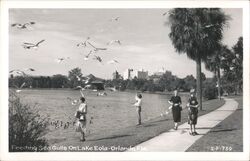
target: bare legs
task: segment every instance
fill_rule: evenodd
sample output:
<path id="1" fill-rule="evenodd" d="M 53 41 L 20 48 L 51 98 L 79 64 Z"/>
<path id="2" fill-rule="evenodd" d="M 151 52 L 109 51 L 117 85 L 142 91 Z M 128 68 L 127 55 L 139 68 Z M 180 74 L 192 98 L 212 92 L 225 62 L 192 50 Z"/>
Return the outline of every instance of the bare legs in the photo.
<path id="1" fill-rule="evenodd" d="M 138 125 L 141 125 L 141 111 L 139 110 L 137 110 L 138 114 Z"/>
<path id="2" fill-rule="evenodd" d="M 190 124 L 190 130 L 189 134 L 192 135 L 198 135 L 198 133 L 196 131 L 195 125 L 194 124 Z"/>
<path id="3" fill-rule="evenodd" d="M 83 132 L 81 132 L 81 136 L 82 134 L 80 141 L 85 141 L 85 133 Z"/>
<path id="4" fill-rule="evenodd" d="M 174 122 L 174 128 L 176 131 L 178 127 L 178 123 L 176 122 Z"/>

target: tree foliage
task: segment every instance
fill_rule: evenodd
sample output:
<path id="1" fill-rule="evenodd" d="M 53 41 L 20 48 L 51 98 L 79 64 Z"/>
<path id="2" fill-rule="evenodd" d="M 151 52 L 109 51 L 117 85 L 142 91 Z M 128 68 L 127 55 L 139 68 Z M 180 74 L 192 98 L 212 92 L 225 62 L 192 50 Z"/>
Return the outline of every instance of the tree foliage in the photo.
<path id="1" fill-rule="evenodd" d="M 71 70 L 71 72 L 70 70 L 68 74 L 69 84 L 70 87 L 73 88 L 82 84 L 81 81 L 81 79 L 83 75 L 80 68 L 75 68 Z"/>
<path id="2" fill-rule="evenodd" d="M 39 111 L 34 110 L 34 107 L 31 107 L 28 105 L 21 103 L 20 98 L 16 96 L 13 92 L 10 92 L 9 103 L 9 151 L 11 152 L 24 151 L 44 151 L 43 147 L 49 145 L 44 137 L 48 130 L 47 125 L 48 127 L 48 122 L 47 117 L 40 116 L 38 112 Z"/>
<path id="3" fill-rule="evenodd" d="M 232 48 L 232 50 L 227 51 L 229 52 L 224 53 L 224 58 L 222 62 L 223 75 L 222 79 L 224 86 L 224 88 L 226 88 L 231 92 L 233 91 L 235 94 L 240 93 L 242 92 L 243 80 L 243 39 L 244 38 L 240 37 L 237 42 Z M 232 87 L 234 87 L 234 90 L 232 90 Z"/>
<path id="4" fill-rule="evenodd" d="M 222 38 L 223 34 L 223 28 L 226 24 L 229 17 L 224 14 L 221 9 L 215 8 L 176 8 L 169 11 L 169 23 L 171 26 L 171 31 L 169 34 L 169 36 L 172 41 L 172 43 L 178 53 L 186 53 L 189 58 L 196 61 L 197 70 L 197 77 L 196 86 L 198 98 L 199 102 L 202 102 L 202 88 L 201 65 L 201 60 L 206 61 L 207 57 L 214 54 L 213 50 L 218 47 Z M 202 109 L 202 104 L 200 104 L 200 109 Z"/>

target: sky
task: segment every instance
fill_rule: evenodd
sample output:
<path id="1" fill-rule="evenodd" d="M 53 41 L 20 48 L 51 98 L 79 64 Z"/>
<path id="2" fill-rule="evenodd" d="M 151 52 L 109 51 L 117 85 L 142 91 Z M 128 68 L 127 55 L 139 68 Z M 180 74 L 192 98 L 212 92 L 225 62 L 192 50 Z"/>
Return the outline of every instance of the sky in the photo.
<path id="1" fill-rule="evenodd" d="M 170 31 L 170 26 L 165 25 L 168 16 L 162 16 L 163 13 L 168 11 L 168 9 L 10 9 L 9 14 L 9 23 L 24 23 L 32 21 L 37 23 L 28 29 L 18 29 L 14 27 L 9 27 L 9 70 L 18 69 L 33 68 L 37 71 L 27 73 L 33 75 L 40 75 L 49 76 L 57 74 L 67 75 L 70 70 L 77 67 L 81 68 L 83 75 L 93 74 L 98 77 L 108 79 L 112 78 L 112 73 L 116 70 L 122 74 L 128 68 L 139 70 L 143 69 L 151 74 L 160 70 L 163 68 L 170 71 L 175 75 L 181 78 L 191 74 L 196 76 L 196 63 L 184 54 L 180 54 L 176 52 L 168 35 Z M 242 34 L 242 9 L 222 9 L 226 14 L 230 15 L 229 26 L 224 29 L 223 38 L 222 42 L 230 47 L 234 45 Z M 90 42 L 97 47 L 107 48 L 107 51 L 99 51 L 93 55 L 89 60 L 85 61 L 83 56 L 87 55 L 92 48 L 90 47 L 76 47 L 77 44 L 84 41 L 88 37 L 90 37 Z M 40 45 L 38 49 L 33 49 L 27 50 L 22 47 L 23 42 L 35 43 L 45 39 Z M 121 40 L 121 45 L 116 44 L 106 45 L 110 40 Z M 103 62 L 102 64 L 91 58 L 95 55 L 102 57 Z M 206 71 L 203 64 L 202 70 L 206 75 L 206 77 L 212 77 L 213 73 Z M 65 58 L 70 57 L 61 63 L 56 62 L 56 58 Z M 119 64 L 107 64 L 107 62 L 114 59 L 117 60 Z M 111 18 L 119 17 L 118 21 L 112 21 Z"/>

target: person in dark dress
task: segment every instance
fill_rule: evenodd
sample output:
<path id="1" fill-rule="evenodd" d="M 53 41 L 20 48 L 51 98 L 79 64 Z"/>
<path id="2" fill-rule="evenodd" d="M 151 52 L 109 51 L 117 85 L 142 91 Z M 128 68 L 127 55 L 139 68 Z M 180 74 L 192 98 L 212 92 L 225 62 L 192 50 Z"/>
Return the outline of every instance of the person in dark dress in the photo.
<path id="1" fill-rule="evenodd" d="M 173 95 L 169 101 L 168 101 L 172 106 L 172 112 L 174 123 L 174 129 L 177 130 L 178 126 L 178 122 L 182 121 L 181 120 L 181 113 L 182 109 L 181 104 L 182 103 L 181 100 L 180 96 L 178 96 L 178 90 L 176 90 L 178 89 L 174 90 L 174 97 Z"/>
<path id="2" fill-rule="evenodd" d="M 189 134 L 192 135 L 198 135 L 197 131 L 196 133 L 195 125 L 197 124 L 198 112 L 198 107 L 199 105 L 196 97 L 195 96 L 195 91 L 196 90 L 192 89 L 190 91 L 190 97 L 188 101 L 187 108 L 188 106 L 188 123 L 190 126 L 190 130 Z"/>

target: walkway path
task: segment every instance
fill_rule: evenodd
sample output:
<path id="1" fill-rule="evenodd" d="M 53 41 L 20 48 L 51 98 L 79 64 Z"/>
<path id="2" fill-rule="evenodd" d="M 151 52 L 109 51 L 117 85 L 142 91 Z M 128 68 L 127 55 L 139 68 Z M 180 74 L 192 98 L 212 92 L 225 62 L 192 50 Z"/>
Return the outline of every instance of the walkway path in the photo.
<path id="1" fill-rule="evenodd" d="M 161 152 L 159 151 L 170 152 L 183 152 L 187 150 L 193 143 L 199 139 L 204 135 L 207 133 L 215 126 L 223 120 L 230 115 L 237 109 L 238 105 L 238 104 L 235 100 L 231 99 L 225 98 L 225 104 L 221 107 L 216 110 L 209 113 L 205 115 L 198 117 L 197 131 L 200 135 L 193 136 L 189 135 L 188 130 L 189 132 L 189 126 L 187 122 L 179 126 L 177 131 L 176 131 L 172 129 L 170 131 L 160 134 L 160 135 L 153 138 L 138 145 L 129 151 L 156 151 Z"/>

